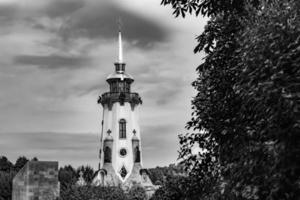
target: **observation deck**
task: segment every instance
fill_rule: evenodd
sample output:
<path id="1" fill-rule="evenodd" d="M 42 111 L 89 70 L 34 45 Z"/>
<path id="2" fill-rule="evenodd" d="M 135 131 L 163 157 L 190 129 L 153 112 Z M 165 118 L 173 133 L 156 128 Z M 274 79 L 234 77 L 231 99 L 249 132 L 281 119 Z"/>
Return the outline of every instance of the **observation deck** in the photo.
<path id="1" fill-rule="evenodd" d="M 122 105 L 124 105 L 124 102 L 127 102 L 131 104 L 132 109 L 133 109 L 135 105 L 142 104 L 142 100 L 138 93 L 122 92 L 108 92 L 104 93 L 100 96 L 99 97 L 98 101 L 99 105 L 101 103 L 103 107 L 106 105 L 108 105 L 109 109 L 111 110 L 113 103 L 118 102 Z"/>

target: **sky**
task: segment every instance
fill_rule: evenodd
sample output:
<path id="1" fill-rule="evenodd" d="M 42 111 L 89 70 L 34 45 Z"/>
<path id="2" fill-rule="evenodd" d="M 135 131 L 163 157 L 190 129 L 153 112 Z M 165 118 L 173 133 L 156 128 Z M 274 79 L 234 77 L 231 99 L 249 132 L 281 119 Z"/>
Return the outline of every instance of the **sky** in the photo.
<path id="1" fill-rule="evenodd" d="M 68 164 L 75 166 L 88 165 L 97 168 L 98 148 L 102 116 L 102 107 L 96 103 L 98 96 L 108 91 L 107 76 L 114 71 L 114 63 L 117 59 L 118 46 L 117 41 L 118 31 L 117 18 L 122 18 L 122 29 L 124 56 L 126 71 L 134 77 L 135 81 L 132 86 L 132 90 L 139 93 L 144 102 L 140 110 L 140 121 L 144 167 L 166 166 L 177 161 L 179 146 L 178 134 L 187 132 L 184 128 L 191 115 L 191 101 L 196 92 L 191 85 L 196 76 L 196 67 L 202 62 L 203 54 L 193 54 L 193 48 L 197 43 L 195 38 L 203 31 L 206 19 L 200 17 L 188 16 L 184 19 L 173 17 L 171 8 L 160 5 L 160 0 L 42 0 L 0 0 L 0 142 L 0 153 L 13 162 L 21 155 L 31 158 L 37 157 L 41 160 L 58 160 L 61 166 Z"/>

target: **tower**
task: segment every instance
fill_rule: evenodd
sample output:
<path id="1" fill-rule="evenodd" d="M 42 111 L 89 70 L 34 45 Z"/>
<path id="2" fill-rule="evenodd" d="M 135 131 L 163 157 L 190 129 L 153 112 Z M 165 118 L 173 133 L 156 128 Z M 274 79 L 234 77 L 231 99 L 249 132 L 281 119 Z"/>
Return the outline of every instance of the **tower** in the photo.
<path id="1" fill-rule="evenodd" d="M 106 80 L 109 85 L 109 92 L 103 93 L 99 98 L 98 103 L 102 105 L 103 111 L 102 129 L 100 139 L 99 162 L 99 169 L 97 174 L 93 181 L 94 185 L 111 186 L 122 186 L 125 190 L 130 188 L 133 184 L 139 184 L 144 187 L 149 189 L 153 188 L 153 185 L 147 174 L 147 170 L 142 168 L 141 133 L 140 135 L 139 118 L 139 107 L 141 106 L 142 102 L 141 98 L 138 93 L 133 93 L 131 90 L 131 85 L 134 81 L 133 77 L 125 72 L 125 63 L 123 60 L 122 35 L 119 29 L 118 42 L 119 40 L 119 54 L 117 62 L 115 64 L 115 72 L 108 76 Z"/>

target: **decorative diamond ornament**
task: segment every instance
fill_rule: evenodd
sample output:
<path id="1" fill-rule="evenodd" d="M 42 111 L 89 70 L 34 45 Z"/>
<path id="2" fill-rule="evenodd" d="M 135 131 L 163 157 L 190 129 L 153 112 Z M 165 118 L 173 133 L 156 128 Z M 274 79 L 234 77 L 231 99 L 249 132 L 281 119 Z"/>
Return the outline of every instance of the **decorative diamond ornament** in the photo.
<path id="1" fill-rule="evenodd" d="M 127 171 L 125 167 L 123 165 L 120 171 L 120 174 L 123 179 L 126 177 L 127 173 Z"/>

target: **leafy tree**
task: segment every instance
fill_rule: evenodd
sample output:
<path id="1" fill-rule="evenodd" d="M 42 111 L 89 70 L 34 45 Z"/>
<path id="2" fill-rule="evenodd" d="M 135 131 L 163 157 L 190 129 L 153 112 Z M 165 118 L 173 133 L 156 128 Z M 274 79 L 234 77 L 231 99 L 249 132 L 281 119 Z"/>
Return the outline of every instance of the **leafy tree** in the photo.
<path id="1" fill-rule="evenodd" d="M 179 200 L 184 199 L 184 193 L 181 189 L 180 178 L 176 177 L 170 177 L 170 175 L 167 179 L 167 180 L 154 194 L 151 198 L 151 200 Z"/>
<path id="2" fill-rule="evenodd" d="M 151 198 L 151 200 L 198 200 L 202 199 L 199 195 L 199 193 L 200 189 L 194 190 L 197 188 L 193 185 L 198 185 L 197 182 L 198 180 L 190 177 L 182 176 L 168 176 L 163 184 L 154 194 Z"/>
<path id="3" fill-rule="evenodd" d="M 181 149 L 179 157 L 184 160 L 186 167 L 190 172 L 190 177 L 199 180 L 189 187 L 199 190 L 199 195 L 206 199 L 296 199 L 299 194 L 299 157 L 299 115 L 299 105 L 300 27 L 300 2 L 293 0 L 234 0 L 230 1 L 196 0 L 162 0 L 163 5 L 171 4 L 175 15 L 185 17 L 187 12 L 211 17 L 203 33 L 197 37 L 198 43 L 193 52 L 206 52 L 205 62 L 197 68 L 199 77 L 192 84 L 198 92 L 192 103 L 192 119 L 187 123 L 187 127 L 191 132 L 180 136 Z M 193 155 L 190 150 L 196 145 L 202 149 L 198 155 Z"/>
<path id="4" fill-rule="evenodd" d="M 29 160 L 24 156 L 20 156 L 16 161 L 14 165 L 14 170 L 18 172 L 19 170 L 23 168 L 23 167 Z"/>
<path id="5" fill-rule="evenodd" d="M 38 161 L 38 159 L 39 158 L 35 157 L 30 160 L 32 161 Z"/>
<path id="6" fill-rule="evenodd" d="M 8 157 L 2 156 L 0 156 L 0 171 L 3 171 L 8 172 L 12 169 L 13 165 L 12 164 L 7 158 Z"/>
<path id="7" fill-rule="evenodd" d="M 79 177 L 79 173 L 82 172 L 83 172 L 83 177 L 85 181 L 86 181 L 89 185 L 92 181 L 95 173 L 93 168 L 89 166 L 82 166 L 78 168 L 77 171 L 77 177 Z"/>
<path id="8" fill-rule="evenodd" d="M 12 164 L 5 156 L 1 156 L 0 159 L 0 200 L 10 200 L 12 197 L 12 182 L 14 177 L 17 173 L 26 163 L 28 161 L 26 157 L 22 156 L 17 159 L 15 165 Z"/>
<path id="9" fill-rule="evenodd" d="M 186 173 L 184 170 L 183 165 L 177 164 L 178 165 L 173 164 L 169 164 L 171 165 L 164 167 L 160 167 L 152 168 L 148 169 L 149 175 L 150 180 L 154 183 L 159 182 L 157 183 L 161 183 L 160 184 L 164 182 L 166 177 L 169 176 L 185 175 Z"/>
<path id="10" fill-rule="evenodd" d="M 64 190 L 70 187 L 75 184 L 77 180 L 77 176 L 76 171 L 71 165 L 66 165 L 68 166 L 61 167 L 59 170 L 58 177 L 60 184 L 61 191 L 62 190 Z"/>
<path id="11" fill-rule="evenodd" d="M 145 189 L 138 185 L 134 185 L 129 191 L 127 197 L 128 199 L 133 200 L 145 200 L 147 198 Z"/>
<path id="12" fill-rule="evenodd" d="M 16 173 L 12 171 L 10 172 L 0 171 L 0 200 L 10 200 L 12 197 L 12 183 L 13 177 L 14 177 Z"/>
<path id="13" fill-rule="evenodd" d="M 59 200 L 77 200 L 81 199 L 88 200 L 97 200 L 101 199 L 110 200 L 127 200 L 126 196 L 121 188 L 113 187 L 95 187 L 87 185 L 88 186 L 76 187 L 78 186 L 73 186 L 66 189 L 62 191 Z"/>

